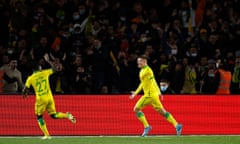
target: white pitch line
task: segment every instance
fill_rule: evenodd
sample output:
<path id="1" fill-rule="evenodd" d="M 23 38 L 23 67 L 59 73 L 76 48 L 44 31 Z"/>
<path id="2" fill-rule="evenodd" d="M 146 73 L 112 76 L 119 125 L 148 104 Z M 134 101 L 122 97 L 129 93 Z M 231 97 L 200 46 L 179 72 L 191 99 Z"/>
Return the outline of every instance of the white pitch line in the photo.
<path id="1" fill-rule="evenodd" d="M 82 135 L 84 136 L 52 136 L 50 137 L 57 138 L 98 138 L 96 137 L 105 138 L 112 138 L 116 137 L 121 138 L 135 138 L 137 137 L 142 138 L 141 136 L 133 135 L 128 135 L 130 136 L 125 135 L 121 136 L 100 136 L 102 135 L 98 136 L 88 136 Z M 184 135 L 178 137 L 205 137 L 220 136 L 240 136 L 240 135 Z M 43 136 L 0 136 L 0 138 L 1 138 L 5 139 L 4 138 L 8 139 L 13 138 L 40 138 Z M 177 137 L 179 136 L 173 135 L 151 135 L 149 136 L 145 137 L 148 138 L 146 137 L 154 138 L 158 138 L 156 137 L 163 138 L 170 138 Z"/>

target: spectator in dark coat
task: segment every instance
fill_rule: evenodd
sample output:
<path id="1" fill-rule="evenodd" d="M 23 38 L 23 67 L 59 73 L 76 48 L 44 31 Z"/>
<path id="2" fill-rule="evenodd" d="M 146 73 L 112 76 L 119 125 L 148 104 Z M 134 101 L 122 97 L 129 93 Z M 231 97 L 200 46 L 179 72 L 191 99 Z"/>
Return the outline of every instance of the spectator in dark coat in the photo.
<path id="1" fill-rule="evenodd" d="M 203 73 L 201 82 L 199 83 L 201 84 L 200 89 L 200 93 L 211 94 L 215 94 L 218 88 L 220 76 L 219 77 L 219 73 L 216 73 L 216 61 L 213 59 L 209 59 L 208 62 L 208 66 L 207 70 Z"/>
<path id="2" fill-rule="evenodd" d="M 162 79 L 160 83 L 160 89 L 162 94 L 175 94 L 175 92 L 170 86 L 170 82 L 166 79 Z"/>

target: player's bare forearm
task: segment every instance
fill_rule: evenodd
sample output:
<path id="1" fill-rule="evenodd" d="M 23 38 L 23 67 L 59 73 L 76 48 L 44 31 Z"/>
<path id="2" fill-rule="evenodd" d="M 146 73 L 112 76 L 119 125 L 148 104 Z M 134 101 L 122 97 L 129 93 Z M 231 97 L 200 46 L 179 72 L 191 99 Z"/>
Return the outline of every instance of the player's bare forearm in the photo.
<path id="1" fill-rule="evenodd" d="M 50 60 L 49 56 L 50 55 L 46 54 L 44 56 L 45 61 L 49 64 L 54 71 L 58 71 L 57 72 L 62 70 L 62 64 L 60 63 L 56 63 Z"/>
<path id="2" fill-rule="evenodd" d="M 29 91 L 29 89 L 25 87 L 24 87 L 22 91 L 22 95 L 24 99 L 27 98 Z"/>
<path id="3" fill-rule="evenodd" d="M 52 67 L 54 67 L 53 63 L 50 59 L 48 54 L 45 54 L 44 57 L 45 61 Z"/>

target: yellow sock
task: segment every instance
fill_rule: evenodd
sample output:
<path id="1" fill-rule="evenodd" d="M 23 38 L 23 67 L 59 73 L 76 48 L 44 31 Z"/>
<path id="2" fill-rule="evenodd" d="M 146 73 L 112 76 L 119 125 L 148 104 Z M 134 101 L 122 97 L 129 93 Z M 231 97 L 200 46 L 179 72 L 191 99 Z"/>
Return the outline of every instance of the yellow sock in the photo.
<path id="1" fill-rule="evenodd" d="M 165 115 L 166 120 L 171 123 L 174 127 L 176 127 L 178 123 L 172 115 L 168 112 L 166 112 Z"/>
<path id="2" fill-rule="evenodd" d="M 57 119 L 61 119 L 68 118 L 66 113 L 58 112 L 52 116 Z"/>
<path id="3" fill-rule="evenodd" d="M 49 134 L 48 130 L 46 126 L 46 124 L 42 118 L 40 118 L 39 120 L 38 118 L 38 123 L 40 128 L 45 136 L 49 136 Z"/>
<path id="4" fill-rule="evenodd" d="M 138 120 L 144 125 L 144 128 L 148 127 L 149 125 L 143 112 L 138 112 L 137 115 Z"/>

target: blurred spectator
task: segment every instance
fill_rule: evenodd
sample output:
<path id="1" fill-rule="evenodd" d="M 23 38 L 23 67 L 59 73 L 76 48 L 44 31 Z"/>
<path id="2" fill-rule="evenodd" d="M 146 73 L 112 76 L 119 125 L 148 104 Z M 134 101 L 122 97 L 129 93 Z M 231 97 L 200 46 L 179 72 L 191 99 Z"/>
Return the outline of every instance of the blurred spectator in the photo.
<path id="1" fill-rule="evenodd" d="M 54 61 L 60 61 L 60 63 L 64 64 L 66 62 L 67 56 L 65 49 L 61 43 L 62 43 L 60 38 L 58 37 L 57 36 L 51 46 L 51 48 L 48 53 L 51 60 L 52 59 Z"/>
<path id="2" fill-rule="evenodd" d="M 43 58 L 44 54 L 49 52 L 50 50 L 49 44 L 47 36 L 41 36 L 39 40 L 39 43 L 34 45 L 36 46 L 32 48 L 30 53 L 31 55 L 32 60 L 36 60 L 37 61 Z"/>
<path id="3" fill-rule="evenodd" d="M 93 63 L 91 63 L 93 74 L 92 72 L 92 76 L 94 83 L 94 88 L 97 92 L 98 91 L 100 90 L 100 86 L 106 84 L 106 80 L 107 66 L 106 68 L 108 61 L 108 51 L 100 39 L 95 39 L 93 42 L 93 47 L 91 56 L 91 60 L 89 60 Z"/>
<path id="4" fill-rule="evenodd" d="M 170 82 L 168 80 L 164 79 L 163 78 L 160 82 L 160 89 L 162 94 L 175 94 L 175 92 L 171 89 L 170 84 Z"/>
<path id="5" fill-rule="evenodd" d="M 104 94 L 108 94 L 109 93 L 108 88 L 106 85 L 103 85 L 101 88 L 101 92 L 99 93 Z"/>
<path id="6" fill-rule="evenodd" d="M 232 94 L 239 94 L 240 92 L 240 51 L 238 51 L 236 52 L 235 65 L 234 70 L 232 76 L 231 91 Z"/>
<path id="7" fill-rule="evenodd" d="M 17 68 L 17 66 L 18 62 L 16 58 L 12 57 L 10 60 L 8 65 L 6 66 L 2 66 L 0 69 L 4 71 L 3 82 L 3 84 L 2 89 L 3 93 L 16 93 L 21 92 L 23 85 L 22 79 L 22 75 L 20 71 Z"/>
<path id="8" fill-rule="evenodd" d="M 213 59 L 209 59 L 207 63 L 208 63 L 208 66 L 206 70 L 201 73 L 200 89 L 200 93 L 211 94 L 216 94 L 218 88 L 219 82 L 219 75 L 220 74 L 216 73 L 216 61 Z"/>
<path id="9" fill-rule="evenodd" d="M 216 61 L 212 59 L 211 59 L 209 60 L 208 61 L 208 69 L 204 75 L 203 76 L 203 81 L 201 82 L 202 86 L 202 91 L 203 93 L 212 94 L 230 94 L 230 87 L 232 75 L 231 72 L 223 67 L 222 66 L 220 61 L 218 60 Z"/>
<path id="10" fill-rule="evenodd" d="M 3 91 L 4 77 L 4 72 L 5 74 L 4 70 L 7 66 L 9 62 L 9 56 L 5 54 L 3 54 L 1 55 L 1 59 L 0 63 L 1 61 L 0 70 L 0 93 L 4 92 Z"/>
<path id="11" fill-rule="evenodd" d="M 27 78 L 32 72 L 32 66 L 31 68 L 32 61 L 30 61 L 31 59 L 29 53 L 30 52 L 26 49 L 22 49 L 20 52 L 20 53 L 18 61 L 18 68 L 19 70 L 22 74 L 22 81 L 25 82 Z"/>
<path id="12" fill-rule="evenodd" d="M 219 54 L 220 51 L 216 53 L 216 49 L 218 48 L 218 37 L 217 33 L 210 33 L 209 37 L 208 35 L 208 39 L 207 46 L 205 46 L 207 47 L 200 49 L 204 51 L 201 52 L 207 54 L 208 58 L 212 58 L 214 55 L 215 57 L 219 56 L 220 52 Z"/>
<path id="13" fill-rule="evenodd" d="M 197 35 L 197 43 L 200 51 L 200 55 L 203 56 L 207 56 L 207 57 L 209 56 L 208 41 L 208 34 L 207 29 L 203 28 L 202 27 L 199 31 L 199 35 Z"/>
<path id="14" fill-rule="evenodd" d="M 222 66 L 224 65 L 222 65 L 220 60 L 219 59 L 216 63 L 217 71 L 216 73 L 219 73 L 219 81 L 218 88 L 216 94 L 222 94 L 229 95 L 230 93 L 230 84 L 231 86 L 232 75 L 230 71 L 225 67 Z"/>
<path id="15" fill-rule="evenodd" d="M 180 2 L 175 1 L 174 3 L 172 0 L 164 0 L 162 1 L 154 1 L 156 5 L 155 6 L 153 2 L 153 5 L 150 7 L 154 7 L 156 6 L 158 11 L 159 19 L 161 22 L 161 23 L 165 24 L 169 22 L 170 21 L 171 21 L 173 15 L 174 17 L 177 13 L 177 9 L 175 9 L 175 5 L 178 5 L 179 7 Z"/>
<path id="16" fill-rule="evenodd" d="M 176 21 L 174 25 L 171 28 L 171 23 L 168 23 L 165 27 L 162 39 L 163 50 L 165 54 L 170 55 L 179 56 L 181 53 L 181 49 L 183 42 L 184 39 L 179 26 L 178 24 L 175 24 L 179 21 Z"/>
<path id="17" fill-rule="evenodd" d="M 168 58 L 166 54 L 162 53 L 159 55 L 157 66 L 159 67 L 157 67 L 158 73 L 156 76 L 156 80 L 165 79 L 169 78 L 170 73 L 169 69 L 170 70 Z"/>
<path id="18" fill-rule="evenodd" d="M 51 1 L 47 0 L 39 1 L 13 0 L 9 1 L 3 0 L 0 3 L 0 52 L 1 58 L 5 58 L 5 54 L 19 56 L 19 71 L 21 71 L 24 80 L 29 72 L 29 61 L 40 61 L 41 66 L 47 66 L 44 61 L 43 56 L 46 52 L 54 59 L 64 67 L 63 72 L 58 75 L 62 90 L 66 93 L 74 92 L 69 84 L 78 66 L 81 66 L 90 76 L 91 93 L 96 93 L 101 92 L 101 86 L 106 85 L 109 93 L 116 92 L 125 92 L 134 87 L 138 79 L 135 75 L 137 71 L 135 59 L 137 55 L 144 53 L 150 56 L 150 62 L 158 82 L 162 79 L 169 79 L 171 86 L 176 93 L 180 93 L 184 84 L 184 88 L 189 87 L 186 79 L 189 79 L 187 72 L 191 72 L 192 76 L 192 81 L 191 85 L 196 87 L 196 91 L 200 91 L 200 81 L 206 71 L 206 59 L 222 59 L 222 68 L 229 69 L 233 74 L 233 79 L 236 79 L 237 71 L 234 54 L 239 49 L 238 44 L 240 40 L 240 14 L 239 10 L 240 1 L 187 0 L 182 0 L 178 1 L 174 0 L 154 0 L 150 3 L 146 1 L 135 1 L 83 0 L 79 1 L 73 0 L 57 0 Z M 81 55 L 80 65 L 72 63 L 77 55 Z M 234 80 L 232 90 L 236 89 L 238 81 Z M 60 43 L 51 47 L 54 42 Z M 1 67 L 4 63 L 1 60 Z M 186 63 L 188 60 L 193 62 Z"/>
<path id="19" fill-rule="evenodd" d="M 9 20 L 11 16 L 11 13 L 9 9 L 9 4 L 5 1 L 7 0 L 1 0 L 0 3 L 0 20 L 1 18 L 0 27 L 1 27 L 0 32 L 0 46 L 6 47 L 8 45 L 10 32 L 8 31 L 10 31 L 9 28 Z"/>
<path id="20" fill-rule="evenodd" d="M 226 57 L 225 55 L 222 61 L 223 61 L 222 64 L 223 62 L 223 67 L 228 70 L 232 73 L 233 73 L 235 65 L 235 56 L 233 52 L 231 51 L 230 51 L 226 53 Z"/>
<path id="21" fill-rule="evenodd" d="M 9 63 L 9 61 L 10 59 L 8 54 L 5 54 L 1 55 L 1 65 L 0 66 L 2 67 L 6 67 Z"/>
<path id="22" fill-rule="evenodd" d="M 118 54 L 117 61 L 118 59 L 119 70 L 120 68 L 119 73 L 119 77 L 117 81 L 118 85 L 117 86 L 119 90 L 121 93 L 125 93 L 129 92 L 130 88 L 129 90 L 130 84 L 130 80 L 131 78 L 129 74 L 129 67 L 128 58 L 126 54 L 126 53 L 120 51 Z"/>
<path id="23" fill-rule="evenodd" d="M 27 29 L 30 24 L 27 8 L 27 6 L 23 1 L 19 0 L 20 1 L 11 1 L 10 4 L 11 15 L 10 19 L 11 23 L 10 23 L 12 28 L 13 28 L 14 31 L 17 31 L 24 28 L 25 29 L 26 27 Z"/>
<path id="24" fill-rule="evenodd" d="M 208 69 L 208 58 L 205 56 L 201 56 L 200 61 L 199 69 L 199 73 L 200 75 Z"/>
<path id="25" fill-rule="evenodd" d="M 173 64 L 173 69 L 171 71 L 170 77 L 168 79 L 170 80 L 171 86 L 171 87 L 176 94 L 180 94 L 181 91 L 184 83 L 184 74 L 185 76 L 184 68 L 181 62 L 177 62 L 174 66 Z"/>
<path id="26" fill-rule="evenodd" d="M 80 66 L 78 67 L 77 67 L 76 71 L 72 77 L 73 77 L 72 84 L 71 82 L 73 92 L 75 93 L 84 94 L 90 93 L 90 82 L 89 84 L 90 79 L 88 78 L 90 78 L 88 74 L 86 73 L 84 68 Z"/>
<path id="27" fill-rule="evenodd" d="M 178 14 L 181 20 L 180 20 L 182 23 L 183 29 L 183 33 L 184 37 L 187 37 L 188 35 L 193 36 L 194 34 L 194 30 L 196 26 L 195 21 L 195 1 L 191 0 L 190 1 L 182 0 L 180 4 L 179 11 L 178 9 Z"/>
<path id="28" fill-rule="evenodd" d="M 133 89 L 138 86 L 139 75 L 138 74 L 139 72 L 137 66 L 136 60 L 138 56 L 137 52 L 134 52 L 129 54 L 128 63 L 129 72 L 128 77 L 130 78 L 129 80 L 129 84 L 130 88 L 129 88 L 130 90 Z"/>
<path id="29" fill-rule="evenodd" d="M 183 94 L 196 94 L 197 92 L 196 88 L 197 78 L 197 72 L 195 67 L 195 63 L 193 59 L 189 58 L 187 60 L 187 65 L 186 63 L 185 69 L 184 82 L 181 92 Z"/>

